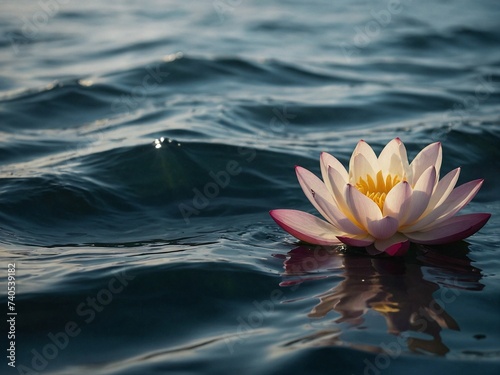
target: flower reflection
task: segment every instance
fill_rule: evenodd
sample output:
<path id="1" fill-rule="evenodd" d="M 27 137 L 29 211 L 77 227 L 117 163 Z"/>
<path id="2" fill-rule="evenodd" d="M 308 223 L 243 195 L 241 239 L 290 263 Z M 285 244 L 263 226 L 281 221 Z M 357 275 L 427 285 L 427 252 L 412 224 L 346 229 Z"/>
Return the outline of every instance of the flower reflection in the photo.
<path id="1" fill-rule="evenodd" d="M 462 290 L 481 290 L 484 285 L 480 283 L 481 271 L 471 265 L 471 260 L 467 257 L 468 249 L 464 242 L 436 249 L 422 246 L 412 247 L 413 256 L 406 258 L 370 258 L 353 254 L 343 254 L 339 251 L 322 248 L 299 247 L 289 252 L 284 264 L 285 271 L 282 286 L 297 285 L 308 280 L 327 277 L 326 273 L 344 278 L 335 287 L 317 296 L 320 301 L 310 312 L 308 316 L 312 318 L 322 318 L 333 312 L 340 316 L 334 320 L 340 327 L 371 328 L 373 313 L 384 317 L 388 332 L 397 337 L 397 341 L 413 352 L 428 353 L 444 356 L 450 350 L 443 341 L 440 334 L 442 329 L 459 330 L 459 324 L 445 309 L 457 299 Z M 387 349 L 363 344 L 353 344 L 342 342 L 341 335 L 337 334 L 327 344 L 355 346 L 363 350 L 381 351 Z M 324 334 L 324 330 L 315 337 L 311 336 L 306 339 L 316 341 Z"/>

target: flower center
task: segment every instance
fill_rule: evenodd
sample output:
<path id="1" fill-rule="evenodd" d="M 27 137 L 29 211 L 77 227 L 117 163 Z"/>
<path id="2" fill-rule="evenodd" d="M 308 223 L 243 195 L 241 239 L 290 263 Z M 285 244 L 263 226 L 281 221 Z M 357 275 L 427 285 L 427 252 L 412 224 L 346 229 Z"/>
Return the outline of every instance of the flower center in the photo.
<path id="1" fill-rule="evenodd" d="M 392 176 L 391 174 L 388 174 L 385 179 L 381 171 L 379 171 L 374 179 L 369 175 L 366 176 L 366 178 L 360 178 L 356 184 L 356 188 L 362 193 L 374 201 L 379 207 L 382 211 L 386 197 L 389 192 L 395 185 L 401 181 L 401 177 L 397 175 Z"/>

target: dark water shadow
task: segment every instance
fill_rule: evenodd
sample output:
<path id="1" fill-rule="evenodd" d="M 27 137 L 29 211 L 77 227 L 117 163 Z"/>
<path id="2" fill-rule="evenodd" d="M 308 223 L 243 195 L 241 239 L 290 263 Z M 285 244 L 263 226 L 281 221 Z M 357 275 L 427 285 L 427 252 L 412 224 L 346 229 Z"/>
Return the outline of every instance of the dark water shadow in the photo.
<path id="1" fill-rule="evenodd" d="M 479 291 L 483 289 L 481 270 L 473 266 L 470 259 L 467 255 L 469 251 L 467 243 L 461 242 L 452 245 L 435 247 L 412 246 L 408 255 L 400 258 L 388 257 L 370 257 L 365 254 L 337 249 L 301 246 L 290 251 L 285 259 L 282 285 L 297 288 L 303 283 L 325 277 L 328 272 L 336 272 L 343 280 L 327 291 L 313 297 L 320 299 L 308 315 L 311 319 L 319 319 L 335 315 L 335 327 L 331 330 L 322 330 L 299 340 L 301 344 L 328 345 L 342 345 L 373 352 L 406 350 L 411 352 L 444 356 L 451 350 L 443 341 L 441 335 L 443 329 L 460 331 L 459 322 L 446 311 L 447 307 L 454 303 L 464 290 Z M 349 329 L 380 330 L 379 323 L 374 322 L 373 315 L 378 315 L 384 318 L 387 332 L 395 338 L 388 344 L 377 345 L 346 342 L 342 341 L 342 333 Z"/>

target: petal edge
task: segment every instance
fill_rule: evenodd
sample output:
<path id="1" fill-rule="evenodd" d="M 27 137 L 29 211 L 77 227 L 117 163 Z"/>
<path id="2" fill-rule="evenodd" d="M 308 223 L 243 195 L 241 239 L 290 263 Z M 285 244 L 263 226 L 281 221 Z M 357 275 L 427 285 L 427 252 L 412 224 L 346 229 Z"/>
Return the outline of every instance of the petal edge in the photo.
<path id="1" fill-rule="evenodd" d="M 337 235 L 343 234 L 330 224 L 325 221 L 320 219 L 313 215 L 302 211 L 287 209 L 276 209 L 270 211 L 269 214 L 280 227 L 293 236 L 298 239 L 312 244 L 323 245 L 338 245 L 341 243 L 337 237 Z"/>

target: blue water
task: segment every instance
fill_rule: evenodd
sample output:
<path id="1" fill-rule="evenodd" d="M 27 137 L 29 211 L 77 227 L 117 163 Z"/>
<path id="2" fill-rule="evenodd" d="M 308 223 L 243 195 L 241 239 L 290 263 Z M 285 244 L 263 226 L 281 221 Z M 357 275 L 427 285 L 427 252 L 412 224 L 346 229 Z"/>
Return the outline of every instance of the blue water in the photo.
<path id="1" fill-rule="evenodd" d="M 14 1 L 0 0 L 0 240 L 2 335 L 1 374 L 372 374 L 500 374 L 500 262 L 499 258 L 500 110 L 500 3 L 496 1 L 308 1 L 288 0 L 261 2 L 247 0 L 78 2 L 66 0 Z M 359 138 L 368 141 L 378 153 L 394 136 L 403 139 L 411 158 L 428 143 L 442 141 L 444 154 L 443 174 L 461 165 L 460 183 L 484 177 L 484 186 L 464 212 L 492 212 L 492 218 L 481 231 L 464 242 L 438 247 L 413 247 L 405 258 L 373 258 L 354 250 L 305 247 L 276 226 L 267 213 L 272 208 L 292 208 L 314 212 L 297 183 L 293 167 L 298 164 L 319 174 L 319 152 L 328 150 L 346 164 Z M 15 263 L 15 366 L 9 367 L 7 272 L 9 263 Z"/>

